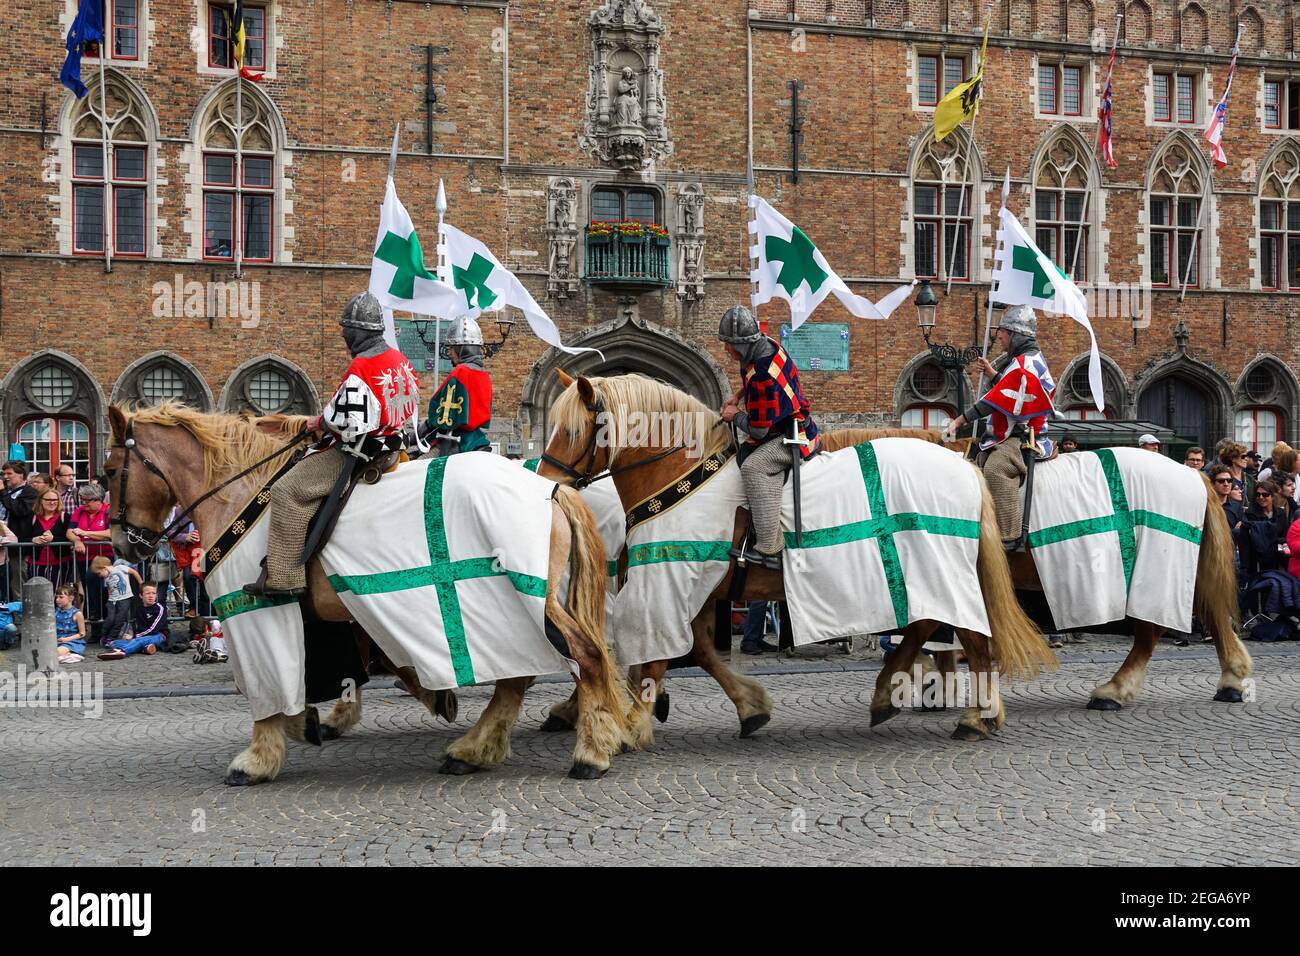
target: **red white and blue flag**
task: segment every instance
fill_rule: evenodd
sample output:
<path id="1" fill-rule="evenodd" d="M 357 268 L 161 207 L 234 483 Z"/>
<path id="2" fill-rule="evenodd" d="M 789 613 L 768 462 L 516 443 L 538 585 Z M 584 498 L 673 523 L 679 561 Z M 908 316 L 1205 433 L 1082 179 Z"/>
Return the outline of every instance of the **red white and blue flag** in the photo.
<path id="1" fill-rule="evenodd" d="M 1118 165 L 1114 156 L 1113 145 L 1112 111 L 1113 103 L 1113 88 L 1112 81 L 1118 38 L 1118 31 L 1110 53 L 1107 75 L 1099 109 L 1099 144 L 1103 158 L 1109 167 L 1114 168 Z"/>
<path id="2" fill-rule="evenodd" d="M 1217 167 L 1222 168 L 1228 165 L 1226 153 L 1221 143 L 1224 130 L 1228 100 L 1237 64 L 1238 46 L 1234 45 L 1231 61 L 1222 98 L 1217 105 L 1205 134 L 1205 138 L 1210 144 L 1213 161 Z"/>

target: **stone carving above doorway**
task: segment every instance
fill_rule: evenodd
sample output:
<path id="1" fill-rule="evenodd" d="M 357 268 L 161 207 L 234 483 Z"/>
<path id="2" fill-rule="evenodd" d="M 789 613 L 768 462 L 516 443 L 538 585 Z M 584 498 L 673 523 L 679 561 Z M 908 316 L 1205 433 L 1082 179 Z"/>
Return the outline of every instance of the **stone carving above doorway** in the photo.
<path id="1" fill-rule="evenodd" d="M 593 43 L 583 129 L 578 143 L 585 152 L 619 169 L 639 171 L 673 152 L 673 144 L 666 123 L 666 104 L 659 58 L 663 21 L 645 0 L 610 0 L 591 13 L 587 21 Z"/>

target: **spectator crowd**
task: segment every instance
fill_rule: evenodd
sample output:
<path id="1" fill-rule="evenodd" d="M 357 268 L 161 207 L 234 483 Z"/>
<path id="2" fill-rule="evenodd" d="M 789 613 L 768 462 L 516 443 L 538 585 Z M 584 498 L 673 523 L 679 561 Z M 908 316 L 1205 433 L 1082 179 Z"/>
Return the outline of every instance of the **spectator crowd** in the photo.
<path id="1" fill-rule="evenodd" d="M 22 582 L 37 576 L 49 579 L 54 589 L 56 636 L 61 663 L 81 662 L 89 642 L 101 645 L 100 660 L 117 660 L 136 653 L 195 651 L 196 663 L 226 661 L 219 623 L 210 620 L 211 607 L 202 582 L 200 536 L 192 522 L 182 522 L 149 560 L 134 564 L 115 554 L 111 541 L 109 499 L 102 479 L 78 483 L 74 469 L 63 464 L 52 474 L 30 473 L 26 460 L 6 460 L 0 473 L 0 650 L 11 648 L 21 639 Z M 173 621 L 186 623 L 173 634 Z M 176 613 L 169 615 L 169 600 Z"/>

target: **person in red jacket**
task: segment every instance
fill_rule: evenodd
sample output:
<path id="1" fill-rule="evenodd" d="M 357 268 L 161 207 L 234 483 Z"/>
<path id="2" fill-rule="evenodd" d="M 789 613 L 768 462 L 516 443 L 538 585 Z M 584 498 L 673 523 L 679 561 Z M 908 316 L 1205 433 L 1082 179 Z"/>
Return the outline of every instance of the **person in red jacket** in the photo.
<path id="1" fill-rule="evenodd" d="M 440 385 L 429 404 L 426 431 L 432 434 L 438 455 L 444 456 L 461 452 L 491 449 L 485 430 L 490 426 L 492 395 L 491 377 L 484 367 L 484 354 L 482 334 L 475 320 L 462 317 L 456 320 L 447 340 L 449 354 L 455 366 Z"/>
<path id="2" fill-rule="evenodd" d="M 1300 518 L 1297 518 L 1290 526 L 1286 536 L 1285 546 L 1289 555 L 1288 571 L 1292 576 L 1300 578 Z"/>
<path id="3" fill-rule="evenodd" d="M 271 487 L 268 552 L 263 573 L 256 582 L 245 585 L 244 591 L 255 596 L 296 597 L 307 589 L 306 570 L 301 560 L 309 524 L 319 504 L 347 472 L 385 450 L 418 411 L 418 378 L 402 353 L 384 342 L 382 306 L 368 291 L 353 297 L 347 304 L 339 321 L 342 334 L 353 357 L 340 385 L 320 415 L 312 417 L 307 424 L 308 431 L 324 432 L 324 437 L 307 456 Z"/>

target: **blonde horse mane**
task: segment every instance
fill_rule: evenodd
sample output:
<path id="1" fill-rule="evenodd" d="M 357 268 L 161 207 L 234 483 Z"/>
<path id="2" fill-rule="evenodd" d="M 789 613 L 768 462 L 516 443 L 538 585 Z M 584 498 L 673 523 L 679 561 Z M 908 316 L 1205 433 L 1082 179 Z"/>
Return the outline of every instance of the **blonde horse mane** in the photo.
<path id="1" fill-rule="evenodd" d="M 732 433 L 716 412 L 695 398 L 665 383 L 637 374 L 627 374 L 609 377 L 593 377 L 588 380 L 593 388 L 604 400 L 611 464 L 627 436 L 619 432 L 632 412 L 669 416 L 681 422 L 679 434 L 669 433 L 673 439 L 692 446 L 698 441 L 704 457 L 735 446 Z M 574 440 L 581 440 L 587 432 L 592 416 L 579 396 L 576 381 L 564 390 L 551 409 L 552 420 Z M 705 433 L 698 437 L 693 431 L 699 424 Z"/>
<path id="2" fill-rule="evenodd" d="M 122 409 L 125 416 L 137 425 L 153 425 L 184 428 L 198 441 L 203 451 L 204 482 L 207 487 L 214 487 L 226 473 L 238 472 L 284 446 L 291 425 L 304 423 L 306 419 L 299 416 L 270 416 L 266 419 L 249 419 L 236 415 L 203 412 L 169 399 L 157 406 L 145 407 L 130 411 Z M 279 466 L 292 449 L 285 449 L 285 454 L 269 461 L 258 473 Z M 279 419 L 274 428 L 265 430 L 257 426 L 259 422 Z"/>

